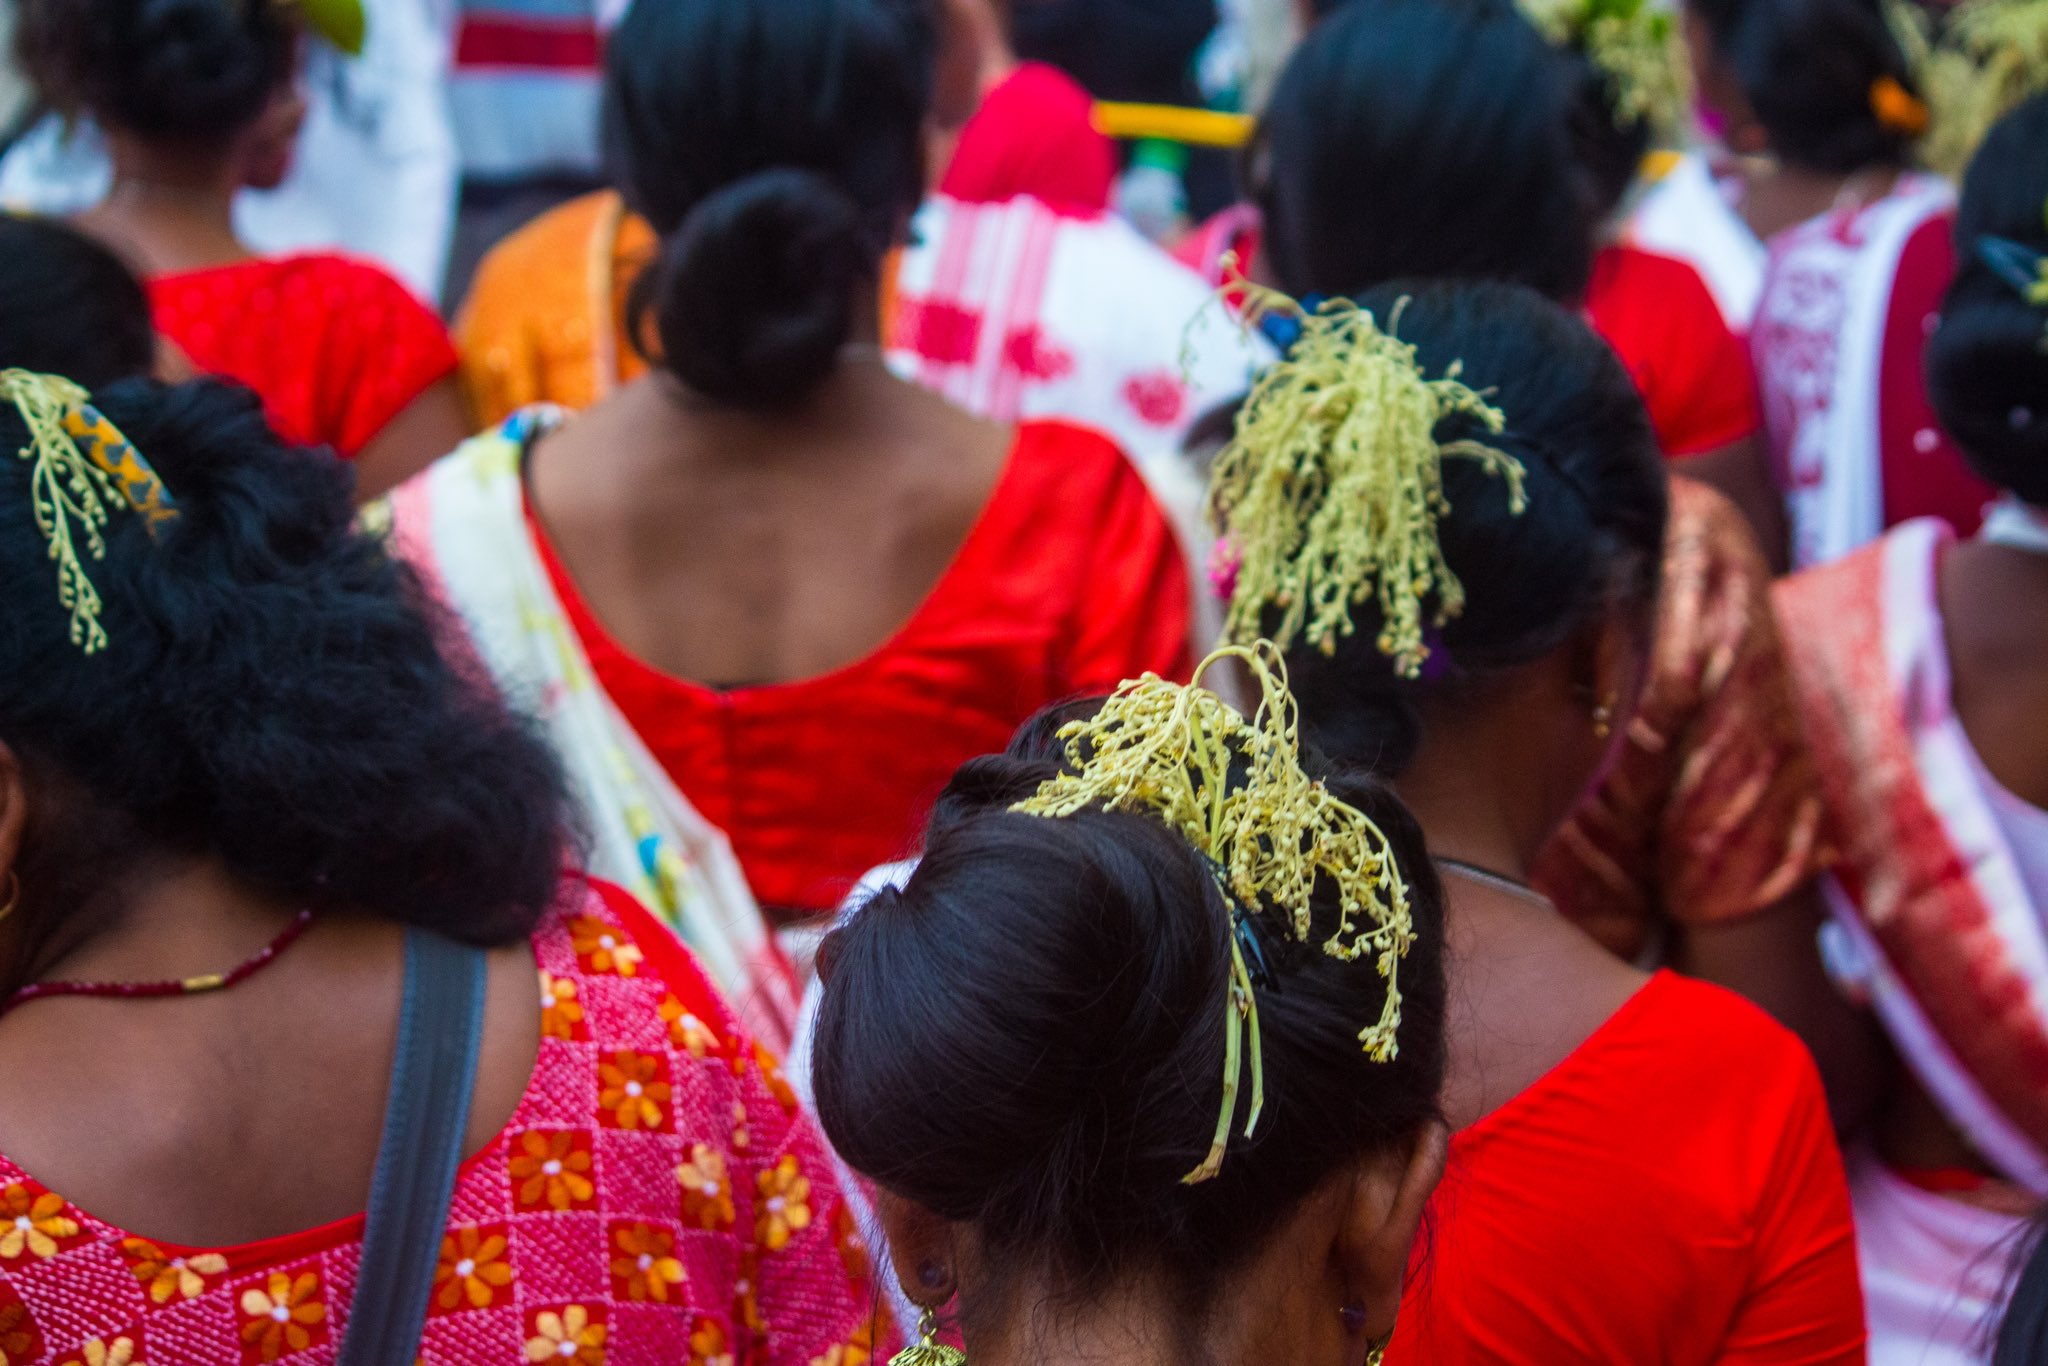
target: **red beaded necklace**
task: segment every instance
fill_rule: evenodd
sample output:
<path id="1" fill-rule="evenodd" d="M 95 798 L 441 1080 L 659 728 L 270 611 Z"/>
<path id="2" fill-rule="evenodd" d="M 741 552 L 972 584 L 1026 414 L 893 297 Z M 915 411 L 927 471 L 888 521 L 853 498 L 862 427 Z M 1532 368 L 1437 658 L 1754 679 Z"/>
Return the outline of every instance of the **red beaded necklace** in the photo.
<path id="1" fill-rule="evenodd" d="M 304 933 L 314 916 L 311 908 L 300 910 L 275 938 L 249 958 L 225 973 L 205 974 L 184 979 L 149 982 L 86 982 L 72 981 L 38 982 L 21 987 L 0 1006 L 0 1016 L 28 1002 L 48 997 L 77 996 L 115 998 L 150 998 L 204 994 L 231 988 L 269 964 Z"/>

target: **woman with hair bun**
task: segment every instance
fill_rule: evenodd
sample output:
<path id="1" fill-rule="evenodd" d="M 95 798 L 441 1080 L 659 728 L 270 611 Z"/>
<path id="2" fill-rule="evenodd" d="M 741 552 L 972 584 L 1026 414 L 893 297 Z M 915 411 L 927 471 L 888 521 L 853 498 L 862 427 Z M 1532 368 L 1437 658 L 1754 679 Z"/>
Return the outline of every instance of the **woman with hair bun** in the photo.
<path id="1" fill-rule="evenodd" d="M 1685 22 L 1700 98 L 1723 124 L 1726 144 L 1742 159 L 1725 187 L 1733 203 L 1702 216 L 1734 214 L 1769 254 L 1747 323 L 1776 478 L 1786 505 L 1795 568 L 1838 558 L 1906 519 L 1938 515 L 1965 534 L 1973 530 L 1991 493 L 1945 437 L 1928 400 L 1919 364 L 1928 324 L 1956 265 L 1950 235 L 1954 198 L 1947 181 L 1909 169 L 1914 145 L 1931 118 L 1879 0 L 1687 0 Z"/>
<path id="2" fill-rule="evenodd" d="M 16 40 L 19 59 L 47 103 L 66 114 L 91 116 L 105 134 L 113 166 L 112 188 L 77 224 L 126 257 L 148 285 L 158 328 L 200 370 L 244 383 L 258 393 L 279 433 L 297 444 L 329 445 L 354 463 L 361 498 L 381 493 L 420 469 L 470 430 L 455 377 L 456 357 L 439 319 L 398 281 L 373 265 L 323 251 L 261 258 L 236 238 L 231 213 L 238 190 L 274 188 L 289 168 L 305 106 L 294 85 L 311 25 L 317 21 L 338 43 L 361 43 L 361 10 L 344 2 L 308 6 L 254 0 L 24 0 Z"/>
<path id="3" fill-rule="evenodd" d="M 864 871 L 912 847 L 924 811 L 959 761 L 999 747 L 1020 721 L 1051 700 L 1152 670 L 1173 676 L 1189 666 L 1189 579 L 1173 533 L 1123 453 L 1100 435 L 1056 423 L 987 424 L 889 373 L 878 346 L 879 275 L 924 192 L 923 138 L 933 79 L 933 36 L 924 0 L 640 0 L 610 43 L 604 122 L 614 181 L 661 242 L 629 297 L 650 370 L 575 418 L 536 408 L 466 446 L 396 496 L 396 521 L 444 583 L 502 680 L 543 707 L 598 829 L 597 868 L 645 891 L 717 967 L 735 997 L 788 1010 L 788 975 L 737 879 L 718 879 L 716 905 L 693 911 L 663 891 L 676 871 L 725 861 L 721 831 L 774 928 L 828 912 Z"/>
<path id="4" fill-rule="evenodd" d="M 1105 700 L 1068 706 L 1023 732 L 1007 753 L 967 763 L 939 801 L 917 871 L 854 910 L 824 945 L 814 1075 L 819 1113 L 839 1155 L 880 1189 L 879 1209 L 903 1291 L 933 1321 L 953 1321 L 975 1366 L 1206 1363 L 1222 1366 L 1378 1366 L 1395 1323 L 1411 1244 L 1443 1165 L 1444 961 L 1441 890 L 1415 822 L 1385 787 L 1362 775 L 1312 780 L 1298 751 L 1294 706 L 1270 651 L 1228 651 L 1249 673 L 1259 708 L 1246 715 L 1201 686 L 1145 678 Z M 935 1349 L 925 1366 L 959 1359 Z"/>
<path id="5" fill-rule="evenodd" d="M 0 1359 L 13 1366 L 362 1361 L 457 1366 L 544 1362 L 857 1362 L 889 1349 L 866 1279 L 842 1253 L 846 1212 L 823 1140 L 692 957 L 627 894 L 577 873 L 572 808 L 560 768 L 534 727 L 445 649 L 441 624 L 418 576 L 358 527 L 346 470 L 331 454 L 284 445 L 246 392 L 208 380 L 173 388 L 131 378 L 87 394 L 68 380 L 11 369 L 0 378 L 0 576 L 9 593 L 0 635 L 0 1165 Z M 403 1124 L 440 1103 L 438 1207 L 426 1128 Z"/>
<path id="6" fill-rule="evenodd" d="M 1950 525 L 1932 517 L 1905 524 L 1846 559 L 1786 581 L 1777 594 L 1809 730 L 1844 857 L 1831 892 L 1835 963 L 1868 999 L 1899 1057 L 1869 1148 L 1851 1163 L 1869 1292 L 1874 1363 L 1976 1363 L 1988 1359 L 1986 1324 L 2004 1298 L 2008 1253 L 2048 1195 L 2048 1104 L 2038 1062 L 2048 1049 L 2048 741 L 2048 393 L 2048 313 L 2038 300 L 2048 231 L 2048 97 L 2034 97 L 1987 136 L 1965 180 L 1956 225 L 1960 267 L 1926 352 L 1928 390 L 1945 429 L 2000 497 L 1975 538 L 1959 541 Z"/>
<path id="7" fill-rule="evenodd" d="M 1522 286 L 1395 284 L 1306 312 L 1277 295 L 1253 293 L 1254 312 L 1279 312 L 1302 331 L 1288 358 L 1260 380 L 1216 464 L 1210 492 L 1232 586 L 1228 639 L 1270 638 L 1286 655 L 1307 742 L 1338 765 L 1387 777 L 1422 825 L 1445 886 L 1450 1010 L 1444 1113 L 1453 1130 L 1449 1167 L 1432 1211 L 1428 1256 L 1411 1282 L 1390 1363 L 1861 1363 L 1863 1330 L 1847 1190 L 1818 1072 L 1801 1042 L 1755 1007 L 1721 988 L 1662 971 L 1649 975 L 1607 954 L 1531 881 L 1541 852 L 1621 750 L 1648 667 L 1668 509 L 1667 481 L 1642 407 L 1622 366 L 1590 328 Z"/>

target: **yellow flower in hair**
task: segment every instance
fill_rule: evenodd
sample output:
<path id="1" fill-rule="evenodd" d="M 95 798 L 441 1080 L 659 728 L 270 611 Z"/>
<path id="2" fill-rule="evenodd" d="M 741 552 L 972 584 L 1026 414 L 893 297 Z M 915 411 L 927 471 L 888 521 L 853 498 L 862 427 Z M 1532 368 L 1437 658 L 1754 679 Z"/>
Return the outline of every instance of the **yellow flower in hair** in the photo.
<path id="1" fill-rule="evenodd" d="M 1260 377 L 1240 413 L 1234 438 L 1215 459 L 1209 491 L 1209 516 L 1238 558 L 1224 637 L 1240 644 L 1267 637 L 1283 652 L 1304 639 L 1326 654 L 1353 631 L 1353 607 L 1376 596 L 1383 625 L 1377 644 L 1403 676 L 1415 677 L 1430 653 L 1424 641 L 1424 606 L 1433 595 L 1437 627 L 1462 611 L 1465 592 L 1438 547 L 1437 524 L 1451 509 L 1443 490 L 1442 465 L 1447 458 L 1475 459 L 1507 482 L 1514 513 L 1526 507 L 1522 463 L 1476 439 L 1439 442 L 1436 429 L 1444 420 L 1465 416 L 1493 434 L 1503 430 L 1504 415 L 1459 379 L 1456 364 L 1442 379 L 1426 379 L 1410 346 L 1348 300 L 1332 299 L 1311 313 L 1276 291 L 1245 283 L 1247 320 L 1278 313 L 1295 317 L 1302 331 L 1290 354 Z"/>
<path id="2" fill-rule="evenodd" d="M 1149 674 L 1118 689 L 1093 717 L 1061 729 L 1068 771 L 1046 782 L 1014 811 L 1058 820 L 1088 809 L 1129 812 L 1154 818 L 1178 833 L 1211 864 L 1227 903 L 1304 945 L 1314 937 L 1312 895 L 1325 882 L 1337 893 L 1338 921 L 1318 947 L 1330 957 L 1348 962 L 1369 957 L 1387 988 L 1379 1018 L 1361 1030 L 1358 1041 L 1376 1062 L 1396 1057 L 1401 1008 L 1397 966 L 1415 940 L 1407 888 L 1382 830 L 1364 813 L 1338 799 L 1300 767 L 1298 707 L 1286 689 L 1284 665 L 1271 643 L 1223 648 L 1202 661 L 1191 685 L 1176 685 Z M 1223 1103 L 1210 1151 L 1186 1182 L 1206 1181 L 1219 1171 L 1236 1111 L 1243 1061 L 1249 1055 L 1253 1096 L 1243 1132 L 1253 1133 L 1264 1103 L 1263 1073 L 1254 985 L 1239 940 L 1234 934 Z M 1242 661 L 1259 693 L 1259 705 L 1249 719 L 1199 681 L 1226 657 Z"/>

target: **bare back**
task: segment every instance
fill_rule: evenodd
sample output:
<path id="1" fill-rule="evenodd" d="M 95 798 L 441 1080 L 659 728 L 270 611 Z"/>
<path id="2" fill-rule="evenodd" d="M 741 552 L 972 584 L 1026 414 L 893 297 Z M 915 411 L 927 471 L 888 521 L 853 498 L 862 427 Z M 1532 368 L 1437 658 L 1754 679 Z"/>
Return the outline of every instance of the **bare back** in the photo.
<path id="1" fill-rule="evenodd" d="M 552 547 L 597 618 L 626 651 L 665 674 L 720 688 L 786 683 L 828 674 L 870 655 L 905 625 L 938 583 L 980 517 L 1006 468 L 1015 435 L 888 375 L 877 362 L 844 364 L 798 411 L 782 415 L 693 406 L 670 380 L 656 374 L 633 384 L 537 443 L 527 465 L 530 501 Z"/>
<path id="2" fill-rule="evenodd" d="M 1946 631 L 1955 709 L 1977 753 L 1998 783 L 2035 807 L 2048 809 L 2048 717 L 2048 556 L 2001 546 L 1967 543 L 1952 548 L 1940 565 L 1938 594 Z"/>

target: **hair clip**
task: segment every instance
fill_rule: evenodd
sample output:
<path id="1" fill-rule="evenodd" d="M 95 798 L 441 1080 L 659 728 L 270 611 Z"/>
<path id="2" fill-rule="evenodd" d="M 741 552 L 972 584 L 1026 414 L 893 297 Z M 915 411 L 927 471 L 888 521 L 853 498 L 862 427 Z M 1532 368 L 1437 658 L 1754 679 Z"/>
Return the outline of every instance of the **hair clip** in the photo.
<path id="1" fill-rule="evenodd" d="M 2030 304 L 2037 307 L 2048 306 L 2048 256 L 2021 243 L 2000 236 L 1982 235 L 1974 243 L 1975 253 L 1981 262 Z"/>
<path id="2" fill-rule="evenodd" d="M 27 429 L 29 440 L 16 454 L 31 465 L 30 494 L 36 523 L 46 542 L 48 558 L 58 566 L 58 602 L 70 615 L 70 639 L 89 656 L 109 643 L 99 618 L 103 604 L 85 569 L 85 561 L 106 558 L 104 532 L 112 507 L 124 506 L 136 514 L 152 537 L 180 515 L 172 496 L 151 465 L 115 425 L 89 403 L 87 391 L 70 380 L 16 369 L 0 372 L 0 399 L 12 403 Z"/>
<path id="3" fill-rule="evenodd" d="M 1881 127 L 1897 136 L 1916 140 L 1928 132 L 1933 118 L 1928 104 L 1893 76 L 1885 75 L 1872 82 L 1869 93 L 1870 108 Z"/>
<path id="4" fill-rule="evenodd" d="M 1218 1175 L 1233 1128 L 1244 1069 L 1249 1062 L 1251 1097 L 1242 1133 L 1254 1133 L 1265 1101 L 1254 966 L 1273 977 L 1259 934 L 1283 936 L 1307 945 L 1314 937 L 1312 896 L 1325 878 L 1336 892 L 1337 924 L 1318 944 L 1323 953 L 1340 961 L 1372 960 L 1387 989 L 1378 1019 L 1359 1031 L 1359 1042 L 1370 1059 L 1386 1062 L 1397 1054 L 1401 1006 L 1397 966 L 1415 939 L 1406 886 L 1384 833 L 1364 813 L 1336 798 L 1300 767 L 1297 705 L 1286 690 L 1284 664 L 1270 642 L 1251 647 L 1224 647 L 1203 661 L 1186 687 L 1149 675 L 1121 686 L 1093 717 L 1061 728 L 1067 770 L 1011 810 L 1054 820 L 1086 810 L 1124 811 L 1156 819 L 1183 837 L 1207 862 L 1233 917 L 1222 1104 L 1209 1151 L 1184 1181 L 1193 1185 Z M 1249 719 L 1199 682 L 1223 658 L 1242 661 L 1261 700 Z"/>

